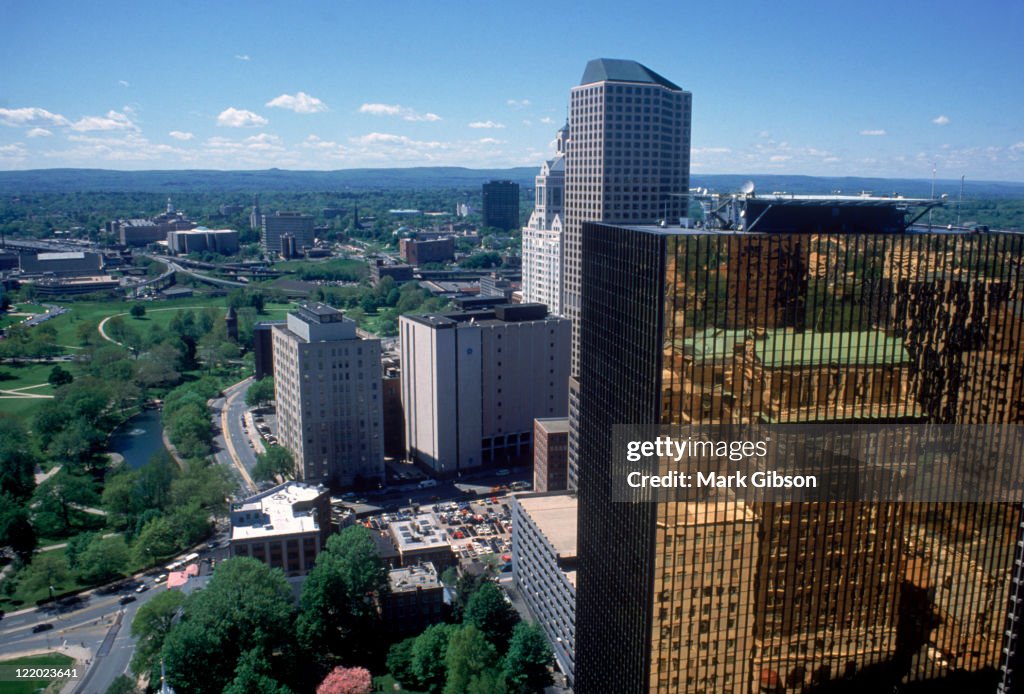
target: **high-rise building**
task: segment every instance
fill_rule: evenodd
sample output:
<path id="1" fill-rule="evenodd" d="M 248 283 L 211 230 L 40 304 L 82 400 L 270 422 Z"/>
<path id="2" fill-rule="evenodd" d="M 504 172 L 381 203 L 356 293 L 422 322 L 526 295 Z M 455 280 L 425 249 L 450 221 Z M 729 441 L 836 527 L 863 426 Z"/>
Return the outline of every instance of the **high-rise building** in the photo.
<path id="1" fill-rule="evenodd" d="M 537 417 L 566 416 L 569 325 L 566 319 L 547 315 L 544 305 L 521 304 L 435 315 L 413 315 L 400 317 L 402 401 L 404 408 L 408 457 L 442 475 L 453 475 L 492 463 L 525 461 L 532 450 L 533 419 Z"/>
<path id="2" fill-rule="evenodd" d="M 360 339 L 356 333 L 356 323 L 334 308 L 321 304 L 305 304 L 288 315 L 286 325 L 273 324 L 273 370 L 280 444 L 291 452 L 295 460 L 298 479 L 328 483 L 334 488 L 360 486 L 384 480 L 380 340 Z"/>
<path id="3" fill-rule="evenodd" d="M 507 230 L 519 228 L 519 184 L 511 181 L 492 181 L 482 185 L 483 202 L 482 207 L 483 226 Z"/>
<path id="4" fill-rule="evenodd" d="M 297 252 L 314 247 L 314 220 L 312 216 L 307 214 L 294 212 L 276 212 L 272 214 L 263 214 L 261 224 L 261 244 L 266 252 L 277 254 L 282 253 L 282 245 L 281 240 L 284 235 L 290 235 L 294 240 L 294 246 Z"/>
<path id="5" fill-rule="evenodd" d="M 573 321 L 569 407 L 571 423 L 575 422 L 578 399 L 581 247 L 584 221 L 636 224 L 666 222 L 674 224 L 687 214 L 690 160 L 691 94 L 650 69 L 632 60 L 596 59 L 588 62 L 579 85 L 571 89 L 569 116 L 569 140 L 566 148 L 565 179 L 563 294 L 563 314 Z M 576 488 L 578 464 L 578 439 L 571 432 L 569 455 L 569 488 Z"/>
<path id="6" fill-rule="evenodd" d="M 527 225 L 522 229 L 522 290 L 524 303 L 544 303 L 554 315 L 562 315 L 564 250 L 563 227 L 565 183 L 565 147 L 569 132 L 567 123 L 556 133 L 556 156 L 544 164 L 535 180 L 535 207 Z"/>
<path id="7" fill-rule="evenodd" d="M 548 492 L 567 490 L 568 463 L 567 459 L 569 422 L 566 416 L 556 418 L 537 418 L 534 422 L 533 490 L 539 492 Z"/>
<path id="8" fill-rule="evenodd" d="M 754 504 L 723 494 L 700 501 L 614 502 L 612 431 L 615 424 L 736 425 L 906 423 L 951 424 L 1024 424 L 1024 321 L 1020 316 L 1024 236 L 1014 234 L 844 233 L 784 234 L 587 223 L 582 227 L 579 401 L 579 517 L 575 671 L 577 692 L 704 692 L 893 691 L 994 691 L 1002 656 L 1021 511 L 1019 504 L 840 500 Z M 838 210 L 842 219 L 843 200 L 818 202 Z"/>

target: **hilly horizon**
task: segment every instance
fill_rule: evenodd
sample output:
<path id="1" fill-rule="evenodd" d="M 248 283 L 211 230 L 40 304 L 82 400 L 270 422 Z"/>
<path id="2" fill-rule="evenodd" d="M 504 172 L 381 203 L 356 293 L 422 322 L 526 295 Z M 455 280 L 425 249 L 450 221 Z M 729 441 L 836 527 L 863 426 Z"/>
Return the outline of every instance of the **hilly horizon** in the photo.
<path id="1" fill-rule="evenodd" d="M 214 170 L 208 169 L 127 171 L 107 169 L 54 168 L 0 172 L 0 194 L 96 192 L 178 193 L 189 192 L 249 193 L 268 192 L 326 192 L 340 190 L 470 188 L 491 180 L 511 180 L 531 189 L 539 167 L 481 169 L 446 167 L 365 168 L 341 169 L 328 171 L 271 169 L 261 170 Z M 691 187 L 702 187 L 714 192 L 734 192 L 750 179 L 760 192 L 785 192 L 797 194 L 859 193 L 865 190 L 877 195 L 899 194 L 910 197 L 929 197 L 932 193 L 933 180 L 877 177 L 832 177 L 749 173 L 745 174 L 691 174 Z M 1024 182 L 982 181 L 966 180 L 963 189 L 965 198 L 1024 198 Z M 959 180 L 941 179 L 934 182 L 934 194 L 958 199 L 961 184 Z"/>

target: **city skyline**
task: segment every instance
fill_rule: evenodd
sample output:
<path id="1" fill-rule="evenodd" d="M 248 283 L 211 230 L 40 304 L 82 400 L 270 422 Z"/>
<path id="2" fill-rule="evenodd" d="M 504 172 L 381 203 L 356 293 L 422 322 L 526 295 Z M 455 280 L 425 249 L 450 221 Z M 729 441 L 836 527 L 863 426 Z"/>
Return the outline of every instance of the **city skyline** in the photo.
<path id="1" fill-rule="evenodd" d="M 316 3 L 298 14 L 289 8 L 227 4 L 214 8 L 109 6 L 99 15 L 91 7 L 46 3 L 9 8 L 0 55 L 7 76 L 0 102 L 0 170 L 69 167 L 128 169 L 323 169 L 431 165 L 483 167 L 538 166 L 550 156 L 553 133 L 566 119 L 565 84 L 579 83 L 581 65 L 594 58 L 631 58 L 672 76 L 694 96 L 692 173 L 767 173 L 927 178 L 932 177 L 1024 181 L 1024 128 L 1016 116 L 1024 106 L 1024 81 L 1015 69 L 1022 55 L 1013 30 L 1024 18 L 1022 7 L 985 1 L 968 13 L 952 3 L 929 4 L 927 11 L 878 4 L 847 11 L 804 4 L 770 8 L 748 3 L 690 13 L 657 2 L 630 16 L 606 2 L 588 6 L 589 21 L 567 21 L 581 11 L 565 4 L 519 7 L 524 28 L 540 14 L 567 19 L 548 34 L 559 50 L 543 50 L 496 7 L 474 8 L 472 13 L 407 5 L 387 18 L 371 7 L 336 8 Z"/>

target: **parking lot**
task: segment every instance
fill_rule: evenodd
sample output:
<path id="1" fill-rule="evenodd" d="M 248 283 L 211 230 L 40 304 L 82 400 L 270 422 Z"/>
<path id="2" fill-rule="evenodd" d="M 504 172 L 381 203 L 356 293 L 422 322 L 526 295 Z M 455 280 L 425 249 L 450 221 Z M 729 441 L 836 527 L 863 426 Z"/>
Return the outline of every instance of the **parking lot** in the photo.
<path id="1" fill-rule="evenodd" d="M 499 571 L 510 571 L 511 545 L 511 510 L 507 490 L 493 496 L 471 501 L 447 501 L 429 504 L 402 507 L 395 511 L 367 516 L 360 521 L 369 528 L 380 531 L 385 530 L 390 523 L 410 519 L 417 513 L 432 512 L 445 533 L 460 564 L 467 566 L 476 562 L 493 563 Z"/>

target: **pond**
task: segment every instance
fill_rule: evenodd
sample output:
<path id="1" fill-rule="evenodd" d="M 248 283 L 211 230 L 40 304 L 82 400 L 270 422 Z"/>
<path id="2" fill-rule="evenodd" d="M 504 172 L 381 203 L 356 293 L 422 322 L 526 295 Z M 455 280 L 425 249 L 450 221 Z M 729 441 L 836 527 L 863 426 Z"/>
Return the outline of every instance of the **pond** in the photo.
<path id="1" fill-rule="evenodd" d="M 121 454 L 130 468 L 136 469 L 146 464 L 156 452 L 166 450 L 163 443 L 162 434 L 161 414 L 159 410 L 147 409 L 130 419 L 113 433 L 110 439 L 109 451 Z"/>

